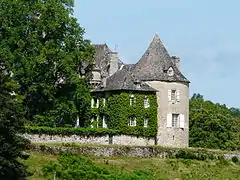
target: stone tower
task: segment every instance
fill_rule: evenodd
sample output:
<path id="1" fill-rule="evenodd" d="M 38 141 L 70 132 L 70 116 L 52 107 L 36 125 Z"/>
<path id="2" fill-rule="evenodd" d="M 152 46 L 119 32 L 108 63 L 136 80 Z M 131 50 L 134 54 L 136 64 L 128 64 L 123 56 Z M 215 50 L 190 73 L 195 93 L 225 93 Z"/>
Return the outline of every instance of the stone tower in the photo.
<path id="1" fill-rule="evenodd" d="M 157 34 L 156 33 L 147 50 L 135 66 L 132 72 L 139 80 L 143 81 L 153 88 L 157 90 L 158 115 L 157 113 L 158 121 L 157 145 L 165 146 L 180 147 L 188 147 L 189 141 L 189 82 L 180 71 L 180 59 L 175 56 L 170 56 Z"/>

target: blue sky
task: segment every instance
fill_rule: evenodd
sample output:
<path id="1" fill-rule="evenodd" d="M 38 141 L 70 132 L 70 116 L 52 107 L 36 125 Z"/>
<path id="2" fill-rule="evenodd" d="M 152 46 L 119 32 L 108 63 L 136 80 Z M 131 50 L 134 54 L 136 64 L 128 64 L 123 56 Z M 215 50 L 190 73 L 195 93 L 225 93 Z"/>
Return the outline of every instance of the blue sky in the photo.
<path id="1" fill-rule="evenodd" d="M 86 31 L 85 37 L 89 39 L 94 43 L 107 43 L 111 49 L 115 49 L 115 44 L 122 60 L 126 63 L 136 63 L 140 58 L 148 46 L 155 33 L 159 35 L 171 55 L 178 55 L 181 59 L 181 69 L 185 76 L 191 81 L 190 88 L 190 95 L 195 92 L 203 94 L 205 99 L 224 104 L 230 107 L 240 107 L 240 97 L 238 93 L 240 89 L 240 85 L 239 81 L 240 77 L 240 25 L 239 21 L 240 13 L 239 9 L 240 5 L 240 1 L 236 0 L 221 1 L 213 0 L 163 0 L 118 0 L 114 1 L 110 0 L 75 0 L 75 15 L 78 19 L 80 25 L 84 27 Z"/>

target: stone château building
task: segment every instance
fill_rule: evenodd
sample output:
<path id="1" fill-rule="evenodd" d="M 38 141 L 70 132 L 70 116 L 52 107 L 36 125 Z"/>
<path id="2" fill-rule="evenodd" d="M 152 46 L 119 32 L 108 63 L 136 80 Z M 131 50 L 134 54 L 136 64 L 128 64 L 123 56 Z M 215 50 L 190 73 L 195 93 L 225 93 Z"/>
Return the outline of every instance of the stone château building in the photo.
<path id="1" fill-rule="evenodd" d="M 156 33 L 148 48 L 139 61 L 135 64 L 124 64 L 119 58 L 117 52 L 111 51 L 106 44 L 95 45 L 96 51 L 94 66 L 92 73 L 92 79 L 90 82 L 94 87 L 91 93 L 93 97 L 91 105 L 93 110 L 92 126 L 117 129 L 124 128 L 128 131 L 138 131 L 151 133 L 155 131 L 155 144 L 161 146 L 184 147 L 188 147 L 189 137 L 189 80 L 180 72 L 180 59 L 175 56 L 171 57 Z M 105 113 L 104 108 L 106 105 L 110 113 Z M 123 98 L 117 99 L 118 96 Z M 103 108 L 99 110 L 101 105 Z"/>

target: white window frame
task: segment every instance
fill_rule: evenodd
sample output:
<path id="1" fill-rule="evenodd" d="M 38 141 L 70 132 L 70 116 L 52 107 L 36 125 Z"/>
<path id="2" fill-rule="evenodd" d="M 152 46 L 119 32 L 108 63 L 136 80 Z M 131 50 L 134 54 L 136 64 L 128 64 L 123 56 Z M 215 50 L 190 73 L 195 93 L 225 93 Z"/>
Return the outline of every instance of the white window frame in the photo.
<path id="1" fill-rule="evenodd" d="M 130 105 L 131 106 L 135 103 L 135 99 L 134 95 L 130 95 L 130 103 L 129 101 Z"/>
<path id="2" fill-rule="evenodd" d="M 172 103 L 180 102 L 180 90 L 178 89 L 169 89 L 168 92 L 168 101 Z"/>
<path id="3" fill-rule="evenodd" d="M 180 114 L 176 113 L 173 113 L 172 116 L 172 127 L 179 127 L 180 123 L 179 121 L 180 119 Z"/>
<path id="4" fill-rule="evenodd" d="M 135 127 L 136 125 L 136 117 L 131 117 L 130 116 L 128 125 L 132 127 Z"/>
<path id="5" fill-rule="evenodd" d="M 106 116 L 104 114 L 102 117 L 102 126 L 103 128 L 107 128 L 106 120 Z"/>
<path id="6" fill-rule="evenodd" d="M 179 102 L 180 102 L 180 92 L 179 88 L 176 92 L 176 101 Z"/>
<path id="7" fill-rule="evenodd" d="M 92 98 L 91 103 L 91 108 L 99 108 L 99 99 L 97 98 Z M 96 100 L 96 101 L 95 102 L 95 100 Z"/>
<path id="8" fill-rule="evenodd" d="M 94 128 L 93 124 L 95 120 L 96 122 L 96 128 L 98 128 L 99 120 L 99 115 L 95 116 L 94 115 L 91 119 L 91 128 Z"/>
<path id="9" fill-rule="evenodd" d="M 174 71 L 172 67 L 170 67 L 167 72 L 168 76 L 173 76 L 174 75 Z"/>
<path id="10" fill-rule="evenodd" d="M 167 127 L 180 128 L 184 129 L 185 127 L 185 116 L 184 114 L 176 113 L 168 113 L 167 116 Z M 175 118 L 177 118 L 173 116 L 177 115 L 178 116 L 177 119 L 173 119 Z M 174 122 L 175 121 L 177 122 Z"/>
<path id="11" fill-rule="evenodd" d="M 150 118 L 145 118 L 144 121 L 144 127 L 147 128 L 148 127 L 149 119 Z"/>
<path id="12" fill-rule="evenodd" d="M 144 98 L 144 108 L 149 108 L 150 106 L 149 98 L 146 96 Z"/>

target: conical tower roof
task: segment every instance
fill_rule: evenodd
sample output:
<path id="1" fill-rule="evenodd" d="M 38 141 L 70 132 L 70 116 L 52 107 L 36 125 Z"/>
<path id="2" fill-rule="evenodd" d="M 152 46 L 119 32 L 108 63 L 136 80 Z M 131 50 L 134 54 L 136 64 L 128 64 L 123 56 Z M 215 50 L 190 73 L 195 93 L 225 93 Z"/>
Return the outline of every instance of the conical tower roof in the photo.
<path id="1" fill-rule="evenodd" d="M 155 34 L 153 39 L 148 48 L 144 54 L 134 67 L 132 72 L 134 76 L 140 80 L 145 81 L 166 81 L 185 82 L 189 82 L 183 75 L 177 67 L 173 61 L 167 50 L 157 34 Z M 173 72 L 174 72 L 173 75 L 169 75 L 168 72 L 169 68 L 172 68 Z"/>

